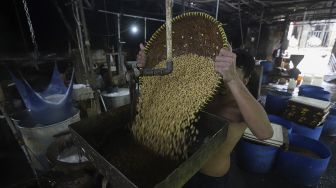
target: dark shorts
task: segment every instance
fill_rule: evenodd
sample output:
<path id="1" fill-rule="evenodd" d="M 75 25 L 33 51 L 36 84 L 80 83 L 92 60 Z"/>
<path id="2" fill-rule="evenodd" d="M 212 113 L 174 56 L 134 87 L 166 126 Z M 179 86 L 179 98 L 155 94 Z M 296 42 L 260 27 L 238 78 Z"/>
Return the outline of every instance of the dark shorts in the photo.
<path id="1" fill-rule="evenodd" d="M 199 172 L 193 176 L 183 187 L 184 188 L 227 188 L 229 176 L 229 173 L 221 177 L 216 177 L 208 176 Z"/>

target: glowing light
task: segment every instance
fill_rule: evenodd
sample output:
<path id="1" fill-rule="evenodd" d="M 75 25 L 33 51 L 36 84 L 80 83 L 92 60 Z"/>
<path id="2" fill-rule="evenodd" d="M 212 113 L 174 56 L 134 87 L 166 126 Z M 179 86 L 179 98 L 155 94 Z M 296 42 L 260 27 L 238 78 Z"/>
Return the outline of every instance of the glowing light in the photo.
<path id="1" fill-rule="evenodd" d="M 139 30 L 137 26 L 136 25 L 132 25 L 131 28 L 131 33 L 133 34 L 137 34 Z"/>

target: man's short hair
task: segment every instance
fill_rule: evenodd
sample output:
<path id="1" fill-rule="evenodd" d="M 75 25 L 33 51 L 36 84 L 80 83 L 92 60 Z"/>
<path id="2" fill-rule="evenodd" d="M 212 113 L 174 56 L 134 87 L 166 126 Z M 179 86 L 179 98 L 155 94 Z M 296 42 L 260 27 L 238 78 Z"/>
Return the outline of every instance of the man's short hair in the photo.
<path id="1" fill-rule="evenodd" d="M 236 49 L 232 51 L 236 54 L 236 66 L 237 68 L 241 68 L 243 71 L 245 79 L 246 78 L 250 76 L 254 69 L 255 65 L 255 61 L 252 55 L 246 51 L 242 49 Z"/>

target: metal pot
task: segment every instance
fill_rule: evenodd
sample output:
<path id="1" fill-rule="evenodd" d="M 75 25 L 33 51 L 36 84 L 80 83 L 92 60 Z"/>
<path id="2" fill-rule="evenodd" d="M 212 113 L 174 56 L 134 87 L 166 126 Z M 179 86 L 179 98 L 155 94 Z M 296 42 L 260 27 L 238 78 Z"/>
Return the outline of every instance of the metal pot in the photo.
<path id="1" fill-rule="evenodd" d="M 58 171 L 63 173 L 64 174 L 68 174 L 73 175 L 77 174 L 81 176 L 85 173 L 85 170 L 93 168 L 91 164 L 85 156 L 80 153 L 82 153 L 81 148 L 80 148 L 75 145 L 74 146 L 73 140 L 70 134 L 71 133 L 64 135 L 63 135 L 59 137 L 53 142 L 50 145 L 47 150 L 46 154 L 49 160 L 54 171 Z"/>
<path id="2" fill-rule="evenodd" d="M 102 92 L 102 95 L 106 106 L 108 110 L 114 109 L 125 105 L 130 104 L 130 95 L 129 88 L 119 88 L 118 91 L 114 92 L 109 92 L 111 93 L 105 92 L 107 91 Z"/>

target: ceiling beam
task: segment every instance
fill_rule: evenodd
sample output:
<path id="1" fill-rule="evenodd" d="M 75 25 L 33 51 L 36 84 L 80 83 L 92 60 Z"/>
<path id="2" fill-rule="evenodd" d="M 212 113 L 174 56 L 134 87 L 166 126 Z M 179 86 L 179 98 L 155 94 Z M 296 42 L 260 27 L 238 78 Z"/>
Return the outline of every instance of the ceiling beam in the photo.
<path id="1" fill-rule="evenodd" d="M 262 5 L 263 6 L 267 6 L 267 4 L 259 0 L 253 0 L 253 1 Z"/>
<path id="2" fill-rule="evenodd" d="M 336 13 L 331 13 L 333 14 L 327 13 L 323 13 L 319 14 L 309 13 L 310 14 L 306 14 L 306 19 L 308 19 L 308 20 L 305 21 L 309 21 L 309 19 L 310 19 L 317 20 L 329 19 L 332 18 L 330 19 L 336 18 Z M 304 15 L 302 14 L 292 14 L 294 15 L 290 15 L 289 19 L 291 20 L 289 21 L 303 21 L 303 19 Z M 283 17 L 274 18 L 270 21 L 275 21 L 280 19 L 284 19 L 285 17 L 286 16 L 281 16 Z M 301 18 L 302 19 L 297 19 L 297 18 Z"/>
<path id="3" fill-rule="evenodd" d="M 241 11 L 246 14 L 252 16 L 252 18 L 259 21 L 264 22 L 268 24 L 271 23 L 265 19 L 261 17 L 251 13 L 247 11 L 243 11 L 241 8 L 240 11 Z M 239 10 L 239 9 L 240 8 L 235 5 L 229 2 L 225 1 L 224 2 L 225 4 L 230 7 L 236 10 Z"/>
<path id="4" fill-rule="evenodd" d="M 267 15 L 271 17 L 272 17 L 288 14 L 296 15 L 304 13 L 304 12 L 308 12 L 308 13 L 312 11 L 330 11 L 328 12 L 336 10 L 336 6 L 331 7 L 316 8 L 300 9 L 295 11 L 291 10 L 285 10 L 281 9 L 276 11 L 274 10 L 268 11 L 271 13 L 267 14 Z"/>
<path id="5" fill-rule="evenodd" d="M 267 2 L 267 4 L 272 5 L 284 5 L 288 4 L 286 5 L 291 4 L 298 5 L 298 3 L 312 3 L 312 2 L 316 3 L 327 2 L 331 2 L 335 0 L 301 0 L 285 1 L 276 1 L 272 0 L 274 1 L 262 1 L 265 3 Z"/>
<path id="6" fill-rule="evenodd" d="M 246 5 L 251 8 L 255 8 L 252 6 L 251 6 L 249 2 L 246 2 L 246 0 L 240 0 L 241 3 Z"/>
<path id="7" fill-rule="evenodd" d="M 289 9 L 290 8 L 305 7 L 303 8 L 310 7 L 320 4 L 322 2 L 315 1 L 317 2 L 311 2 L 307 3 L 309 2 L 302 4 L 283 4 L 273 5 L 269 5 L 268 8 L 276 9 L 285 8 Z"/>
<path id="8" fill-rule="evenodd" d="M 183 4 L 183 2 L 178 0 L 174 0 L 173 3 L 178 5 L 188 7 L 188 8 L 200 11 L 205 12 L 209 14 L 212 14 L 213 12 L 207 10 L 194 6 L 190 6 L 189 3 L 185 2 L 185 4 Z"/>

